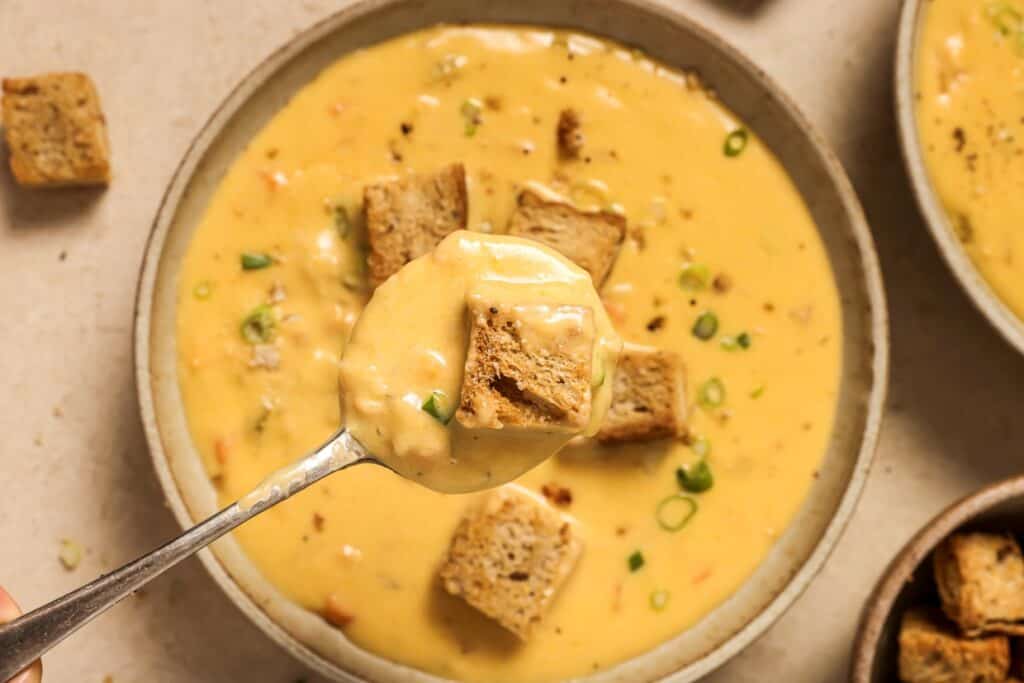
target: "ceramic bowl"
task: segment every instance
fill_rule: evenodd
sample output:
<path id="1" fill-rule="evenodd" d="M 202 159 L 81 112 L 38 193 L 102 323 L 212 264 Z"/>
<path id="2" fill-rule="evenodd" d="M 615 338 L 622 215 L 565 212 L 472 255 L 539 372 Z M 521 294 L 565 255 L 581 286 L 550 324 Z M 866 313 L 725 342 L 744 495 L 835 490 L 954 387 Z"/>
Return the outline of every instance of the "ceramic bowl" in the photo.
<path id="1" fill-rule="evenodd" d="M 293 95 L 325 67 L 352 50 L 440 22 L 524 23 L 575 28 L 636 46 L 670 65 L 699 72 L 723 102 L 741 117 L 777 155 L 802 194 L 820 230 L 841 296 L 844 337 L 841 385 L 834 431 L 818 477 L 797 516 L 760 567 L 732 597 L 692 628 L 646 654 L 587 677 L 587 681 L 693 681 L 725 662 L 767 629 L 801 593 L 821 567 L 851 515 L 869 469 L 878 436 L 887 378 L 888 333 L 883 291 L 873 242 L 853 190 L 836 160 L 803 115 L 764 73 L 721 39 L 674 10 L 643 0 L 490 0 L 366 0 L 354 4 L 299 35 L 255 69 L 228 96 L 189 148 L 164 197 L 148 244 L 138 292 L 135 357 L 141 412 L 156 471 L 175 516 L 186 527 L 216 511 L 216 496 L 189 436 L 177 381 L 175 337 L 176 278 L 194 230 L 222 175 L 249 141 Z M 273 639 L 312 668 L 333 680 L 436 681 L 433 677 L 383 660 L 358 648 L 318 616 L 285 599 L 256 569 L 230 536 L 200 555 L 209 573 L 241 610 Z"/>
<path id="2" fill-rule="evenodd" d="M 898 35 L 894 77 L 896 109 L 902 154 L 918 206 L 943 258 L 954 275 L 975 305 L 1004 338 L 1024 354 L 1024 322 L 999 297 L 987 282 L 972 261 L 960 241 L 929 177 L 916 124 L 915 99 L 915 78 L 917 47 L 928 0 L 904 0 Z"/>
<path id="3" fill-rule="evenodd" d="M 886 570 L 865 606 L 854 647 L 850 683 L 890 683 L 897 680 L 898 648 L 897 639 L 902 614 L 909 608 L 919 605 L 940 605 L 933 577 L 931 557 L 934 548 L 945 538 L 958 529 L 965 528 L 1024 534 L 1024 476 L 1019 476 L 987 487 L 956 502 L 934 518 L 905 545 Z"/>

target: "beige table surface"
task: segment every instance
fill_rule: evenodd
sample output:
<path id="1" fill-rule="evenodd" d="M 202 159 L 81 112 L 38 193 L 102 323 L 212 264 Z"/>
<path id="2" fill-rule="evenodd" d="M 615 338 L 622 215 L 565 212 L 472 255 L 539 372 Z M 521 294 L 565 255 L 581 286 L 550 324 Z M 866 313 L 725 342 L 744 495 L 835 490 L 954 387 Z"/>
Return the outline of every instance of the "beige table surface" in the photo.
<path id="1" fill-rule="evenodd" d="M 190 140 L 231 86 L 275 47 L 344 3 L 339 0 L 0 0 L 0 73 L 12 75 L 71 68 L 88 71 L 98 82 L 112 131 L 116 180 L 106 193 L 28 194 L 15 189 L 6 170 L 0 170 L 0 583 L 32 607 L 131 558 L 177 532 L 151 470 L 138 417 L 130 366 L 132 305 L 142 246 L 165 185 Z M 867 209 L 886 275 L 893 337 L 891 399 L 880 451 L 857 514 L 823 573 L 783 619 L 750 649 L 708 680 L 726 682 L 837 683 L 845 679 L 850 643 L 862 603 L 889 558 L 923 522 L 960 495 L 1020 470 L 1018 448 L 1024 439 L 1015 390 L 1024 387 L 1024 362 L 989 328 L 948 275 L 916 212 L 897 152 L 889 81 L 899 0 L 677 0 L 677 4 L 731 38 L 783 84 L 837 149 Z M 45 659 L 47 683 L 101 683 L 108 674 L 116 683 L 213 682 L 291 683 L 297 680 L 318 681 L 247 622 L 192 559 L 63 644 Z M 61 537 L 73 537 L 88 550 L 76 571 L 65 571 L 56 560 Z"/>

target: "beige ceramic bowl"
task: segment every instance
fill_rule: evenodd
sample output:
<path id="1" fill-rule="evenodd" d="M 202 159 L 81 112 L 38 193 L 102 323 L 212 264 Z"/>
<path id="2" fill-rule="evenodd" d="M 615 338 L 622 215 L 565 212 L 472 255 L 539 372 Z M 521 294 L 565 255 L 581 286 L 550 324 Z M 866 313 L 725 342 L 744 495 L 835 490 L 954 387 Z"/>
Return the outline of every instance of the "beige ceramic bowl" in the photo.
<path id="1" fill-rule="evenodd" d="M 369 0 L 357 3 L 299 35 L 246 77 L 211 118 L 186 154 L 167 191 L 148 244 L 138 295 L 135 349 L 141 411 L 156 470 L 174 514 L 184 527 L 216 511 L 216 496 L 190 440 L 177 382 L 175 338 L 176 278 L 192 234 L 221 177 L 245 145 L 296 92 L 326 66 L 356 48 L 441 22 L 503 22 L 572 27 L 638 46 L 670 65 L 697 70 L 719 95 L 777 154 L 803 195 L 819 227 L 841 295 L 844 336 L 842 377 L 835 429 L 818 478 L 798 514 L 765 561 L 740 590 L 700 623 L 649 653 L 586 678 L 592 682 L 692 681 L 716 668 L 761 634 L 801 593 L 824 562 L 854 508 L 869 469 L 877 439 L 886 386 L 888 342 L 884 297 L 872 241 L 858 202 L 840 166 L 804 117 L 763 73 L 727 44 L 680 14 L 644 0 L 489 0 Z M 356 647 L 316 615 L 285 599 L 250 563 L 232 538 L 225 538 L 200 556 L 210 574 L 247 616 L 279 644 L 314 669 L 334 680 L 433 681 L 437 679 L 383 660 Z"/>
<path id="2" fill-rule="evenodd" d="M 906 609 L 923 604 L 940 605 L 932 573 L 931 554 L 935 547 L 952 532 L 962 527 L 1024 534 L 1024 476 L 1018 476 L 987 487 L 956 502 L 932 520 L 908 542 L 888 567 L 865 606 L 855 644 L 852 662 L 851 683 L 890 683 L 898 680 L 898 652 L 897 639 L 901 616 Z"/>
<path id="3" fill-rule="evenodd" d="M 915 99 L 915 78 L 917 49 L 925 11 L 930 3 L 926 0 L 904 0 L 899 27 L 894 77 L 896 106 L 902 153 L 919 208 L 945 261 L 975 305 L 1007 341 L 1024 354 L 1024 321 L 1013 312 L 992 289 L 971 260 L 957 236 L 932 184 L 926 168 L 916 122 Z"/>

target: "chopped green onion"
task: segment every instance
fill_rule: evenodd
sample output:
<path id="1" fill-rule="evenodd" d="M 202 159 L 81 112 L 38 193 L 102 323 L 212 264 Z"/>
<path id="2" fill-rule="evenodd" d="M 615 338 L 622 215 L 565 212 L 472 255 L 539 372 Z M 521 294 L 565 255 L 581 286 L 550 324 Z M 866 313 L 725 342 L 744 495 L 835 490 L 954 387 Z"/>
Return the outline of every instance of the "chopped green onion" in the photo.
<path id="1" fill-rule="evenodd" d="M 720 406 L 724 402 L 726 394 L 724 385 L 719 378 L 715 377 L 708 380 L 700 387 L 698 395 L 698 401 L 702 406 L 711 408 Z"/>
<path id="2" fill-rule="evenodd" d="M 649 602 L 652 609 L 659 612 L 664 610 L 669 600 L 670 594 L 667 590 L 655 590 L 650 595 Z"/>
<path id="3" fill-rule="evenodd" d="M 273 261 L 272 257 L 266 253 L 252 252 L 243 252 L 240 259 L 243 270 L 253 270 L 262 269 L 272 265 Z"/>
<path id="4" fill-rule="evenodd" d="M 335 228 L 340 238 L 343 239 L 347 238 L 351 230 L 351 221 L 346 207 L 343 204 L 337 203 L 332 206 L 332 212 Z"/>
<path id="5" fill-rule="evenodd" d="M 722 348 L 728 351 L 734 351 L 740 349 L 748 349 L 751 345 L 751 338 L 749 334 L 744 332 L 734 336 L 730 335 L 723 336 L 720 341 L 720 344 Z"/>
<path id="6" fill-rule="evenodd" d="M 421 407 L 423 411 L 430 415 L 443 425 L 447 425 L 451 420 L 454 413 L 451 409 L 445 393 L 439 390 L 435 390 L 431 394 L 423 403 Z"/>
<path id="7" fill-rule="evenodd" d="M 681 269 L 678 280 L 680 287 L 687 290 L 696 291 L 702 290 L 707 287 L 710 277 L 710 272 L 707 266 L 701 264 L 687 263 Z"/>
<path id="8" fill-rule="evenodd" d="M 193 294 L 196 299 L 205 300 L 209 298 L 212 294 L 213 289 L 212 284 L 208 281 L 202 281 L 195 286 L 193 290 Z"/>
<path id="9" fill-rule="evenodd" d="M 637 550 L 632 553 L 628 558 L 627 562 L 630 572 L 635 572 L 642 568 L 645 564 L 645 559 L 641 551 Z"/>
<path id="10" fill-rule="evenodd" d="M 247 342 L 254 345 L 269 342 L 274 338 L 276 323 L 273 308 L 265 303 L 253 309 L 243 320 L 240 327 L 241 335 Z"/>
<path id="11" fill-rule="evenodd" d="M 711 452 L 711 442 L 705 437 L 701 436 L 694 438 L 690 446 L 690 447 L 694 454 L 701 458 L 705 458 L 709 456 Z"/>
<path id="12" fill-rule="evenodd" d="M 751 391 L 750 396 L 753 399 L 758 399 L 764 394 L 765 388 L 762 384 Z"/>
<path id="13" fill-rule="evenodd" d="M 990 2 L 986 8 L 986 12 L 989 18 L 1003 36 L 1007 36 L 1021 31 L 1024 27 L 1024 17 L 1017 9 L 1007 2 Z"/>
<path id="14" fill-rule="evenodd" d="M 731 132 L 726 136 L 723 147 L 724 154 L 728 157 L 735 157 L 740 155 L 744 150 L 748 141 L 748 131 L 744 128 L 740 128 Z"/>
<path id="15" fill-rule="evenodd" d="M 606 380 L 607 370 L 606 366 L 602 363 L 598 372 L 594 373 L 592 380 L 592 387 L 595 388 L 602 386 Z"/>
<path id="16" fill-rule="evenodd" d="M 475 134 L 480 123 L 480 115 L 482 108 L 480 102 L 474 99 L 467 99 L 461 106 L 460 111 L 465 121 L 465 135 L 470 138 Z"/>
<path id="17" fill-rule="evenodd" d="M 710 467 L 704 459 L 685 467 L 677 468 L 676 473 L 677 480 L 681 488 L 691 493 L 702 493 L 712 488 L 714 481 Z"/>
<path id="18" fill-rule="evenodd" d="M 690 496 L 678 493 L 669 496 L 660 501 L 656 509 L 656 518 L 660 526 L 665 530 L 671 532 L 677 532 L 684 528 L 698 511 L 698 502 Z"/>
<path id="19" fill-rule="evenodd" d="M 713 312 L 707 311 L 700 315 L 695 322 L 692 329 L 692 334 L 699 339 L 707 341 L 712 338 L 717 331 L 719 322 L 717 317 Z"/>

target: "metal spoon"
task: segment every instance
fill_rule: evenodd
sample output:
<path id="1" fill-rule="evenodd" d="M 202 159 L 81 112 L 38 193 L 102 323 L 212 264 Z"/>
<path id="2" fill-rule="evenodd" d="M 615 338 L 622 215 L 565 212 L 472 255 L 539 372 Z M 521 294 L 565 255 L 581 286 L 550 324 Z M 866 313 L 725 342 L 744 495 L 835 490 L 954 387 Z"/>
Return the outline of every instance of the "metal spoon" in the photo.
<path id="1" fill-rule="evenodd" d="M 387 466 L 373 456 L 347 431 L 341 430 L 322 446 L 300 460 L 273 473 L 254 489 L 236 502 L 183 533 L 175 539 L 144 556 L 0 627 L 0 682 L 9 680 L 69 635 L 124 598 L 167 570 L 241 524 L 332 473 L 366 462 Z"/>

